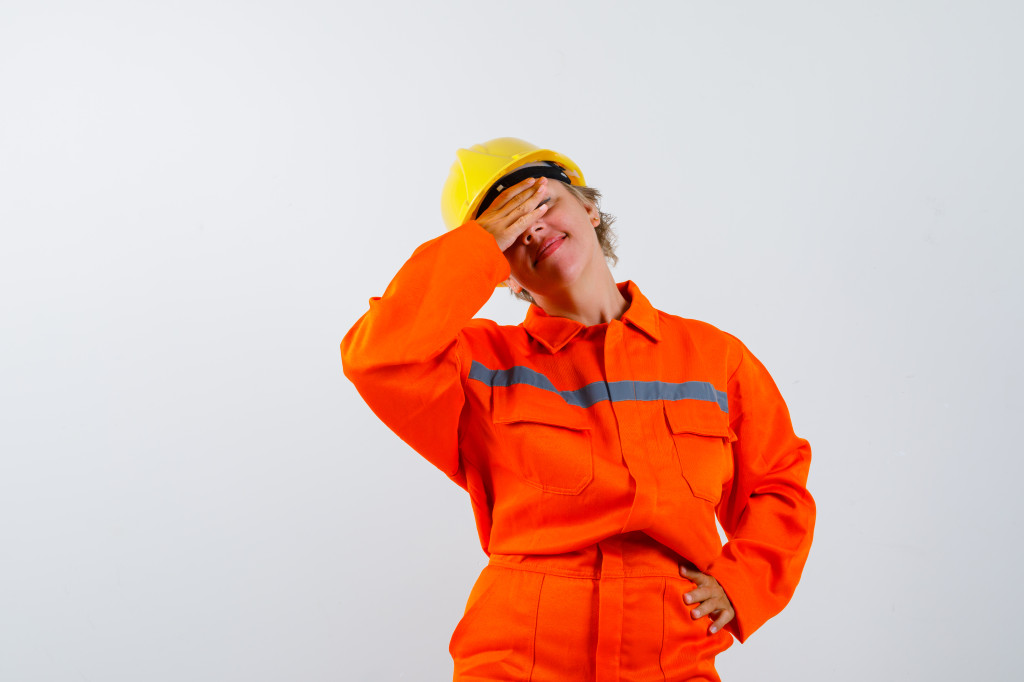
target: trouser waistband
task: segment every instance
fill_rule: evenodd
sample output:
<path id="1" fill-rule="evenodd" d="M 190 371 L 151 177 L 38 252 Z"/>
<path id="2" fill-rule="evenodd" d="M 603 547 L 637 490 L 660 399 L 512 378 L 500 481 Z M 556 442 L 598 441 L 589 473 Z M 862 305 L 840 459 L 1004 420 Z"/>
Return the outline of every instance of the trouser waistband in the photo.
<path id="1" fill-rule="evenodd" d="M 643 577 L 648 576 L 679 577 L 679 564 L 688 562 L 675 552 L 641 532 L 631 532 L 609 538 L 582 549 L 557 555 L 521 555 L 491 554 L 489 563 L 507 568 L 525 570 L 562 576 L 597 579 L 604 577 Z"/>
<path id="2" fill-rule="evenodd" d="M 616 682 L 619 678 L 622 647 L 622 633 L 625 616 L 624 579 L 648 577 L 669 577 L 679 579 L 680 556 L 643 533 L 633 532 L 608 538 L 584 549 L 557 555 L 491 555 L 489 564 L 511 569 L 537 572 L 546 574 L 598 580 L 598 624 L 595 657 L 597 682 Z"/>

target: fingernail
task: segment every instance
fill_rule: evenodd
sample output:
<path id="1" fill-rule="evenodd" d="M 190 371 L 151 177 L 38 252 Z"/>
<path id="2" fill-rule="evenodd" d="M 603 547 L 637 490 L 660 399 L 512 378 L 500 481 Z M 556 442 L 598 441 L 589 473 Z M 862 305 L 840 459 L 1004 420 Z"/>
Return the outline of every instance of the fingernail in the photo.
<path id="1" fill-rule="evenodd" d="M 699 608 L 693 611 L 693 615 L 699 617 L 701 614 L 701 612 Z"/>
<path id="2" fill-rule="evenodd" d="M 717 630 L 718 629 L 717 626 L 712 625 L 710 629 L 710 633 L 714 634 Z"/>
<path id="3" fill-rule="evenodd" d="M 692 597 L 688 594 L 684 596 L 684 601 L 688 604 L 693 602 Z"/>

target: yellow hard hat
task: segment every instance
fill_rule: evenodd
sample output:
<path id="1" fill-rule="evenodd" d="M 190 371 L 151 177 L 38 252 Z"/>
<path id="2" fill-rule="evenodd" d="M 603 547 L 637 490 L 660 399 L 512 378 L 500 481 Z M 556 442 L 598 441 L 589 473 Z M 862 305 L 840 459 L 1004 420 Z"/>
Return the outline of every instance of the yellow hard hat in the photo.
<path id="1" fill-rule="evenodd" d="M 539 147 L 518 138 L 504 137 L 456 150 L 456 157 L 442 191 L 441 211 L 448 230 L 455 229 L 475 216 L 481 201 L 495 183 L 503 177 L 523 165 L 538 162 L 553 162 L 562 168 L 573 185 L 585 185 L 584 178 L 581 170 L 571 159 L 557 152 Z"/>

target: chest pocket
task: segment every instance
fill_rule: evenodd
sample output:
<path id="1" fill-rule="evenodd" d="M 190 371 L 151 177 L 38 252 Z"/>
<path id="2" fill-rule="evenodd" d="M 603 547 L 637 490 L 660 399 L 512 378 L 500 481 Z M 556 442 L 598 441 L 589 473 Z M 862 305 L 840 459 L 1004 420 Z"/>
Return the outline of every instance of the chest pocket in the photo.
<path id="1" fill-rule="evenodd" d="M 716 504 L 720 500 L 723 487 L 733 476 L 732 450 L 731 443 L 737 439 L 729 427 L 728 414 L 721 411 L 716 403 L 693 400 L 664 401 L 666 418 L 670 428 L 681 472 L 694 496 Z"/>
<path id="2" fill-rule="evenodd" d="M 502 444 L 505 463 L 526 483 L 546 492 L 564 495 L 577 495 L 593 480 L 593 454 L 589 419 L 583 409 L 569 405 L 557 394 L 530 386 L 494 387 L 493 400 L 493 419 L 498 438 Z"/>

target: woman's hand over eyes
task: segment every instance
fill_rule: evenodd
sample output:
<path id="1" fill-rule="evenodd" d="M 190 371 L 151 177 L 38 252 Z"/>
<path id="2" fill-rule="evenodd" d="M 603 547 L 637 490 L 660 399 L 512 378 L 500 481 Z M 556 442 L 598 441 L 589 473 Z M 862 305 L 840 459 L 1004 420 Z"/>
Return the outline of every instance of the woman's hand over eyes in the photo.
<path id="1" fill-rule="evenodd" d="M 501 251 L 507 250 L 547 209 L 545 201 L 548 197 L 547 188 L 547 178 L 529 178 L 503 191 L 495 200 L 475 221 L 494 236 Z"/>

